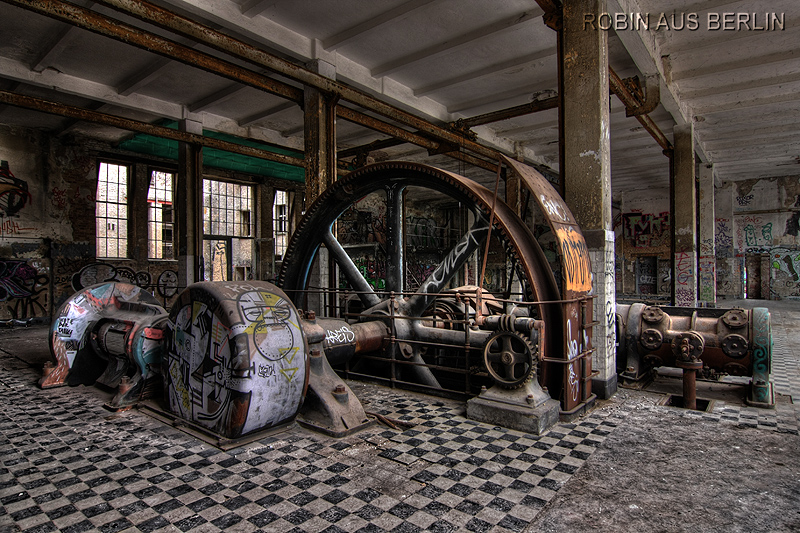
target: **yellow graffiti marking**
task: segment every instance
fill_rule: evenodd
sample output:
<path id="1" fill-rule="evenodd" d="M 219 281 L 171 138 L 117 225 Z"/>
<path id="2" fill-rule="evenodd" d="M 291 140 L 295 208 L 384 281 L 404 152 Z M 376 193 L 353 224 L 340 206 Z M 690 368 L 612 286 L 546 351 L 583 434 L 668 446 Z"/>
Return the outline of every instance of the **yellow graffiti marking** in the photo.
<path id="1" fill-rule="evenodd" d="M 298 369 L 296 366 L 295 368 L 280 369 L 280 373 L 284 375 L 288 382 L 291 382 Z"/>
<path id="2" fill-rule="evenodd" d="M 170 367 L 170 374 L 175 382 L 176 388 L 176 392 L 180 393 L 182 398 L 182 403 L 185 409 L 188 411 L 190 406 L 189 395 L 186 387 L 182 379 L 179 369 L 179 364 L 175 361 Z"/>
<path id="3" fill-rule="evenodd" d="M 299 347 L 294 347 L 287 350 L 280 350 L 281 353 L 284 358 L 285 356 L 287 361 L 290 365 L 292 363 L 295 356 L 298 352 L 299 351 Z M 291 353 L 291 356 L 287 357 L 286 356 L 287 353 Z"/>

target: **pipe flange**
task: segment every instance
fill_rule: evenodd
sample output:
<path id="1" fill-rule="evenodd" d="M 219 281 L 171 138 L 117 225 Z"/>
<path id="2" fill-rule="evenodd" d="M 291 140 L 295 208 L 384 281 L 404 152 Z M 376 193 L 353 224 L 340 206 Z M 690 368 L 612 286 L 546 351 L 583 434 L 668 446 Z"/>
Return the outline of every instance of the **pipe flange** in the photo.
<path id="1" fill-rule="evenodd" d="M 742 309 L 730 309 L 722 316 L 722 320 L 725 325 L 732 329 L 744 327 L 748 324 L 748 319 L 747 312 Z"/>
<path id="2" fill-rule="evenodd" d="M 490 336 L 484 347 L 484 364 L 489 374 L 498 386 L 507 389 L 516 389 L 523 386 L 536 373 L 536 362 L 535 353 L 536 349 L 527 337 L 519 333 L 510 331 L 499 331 Z"/>
<path id="3" fill-rule="evenodd" d="M 692 361 L 700 358 L 704 350 L 704 340 L 702 336 L 696 332 L 692 331 L 688 331 L 677 335 L 672 341 L 671 345 L 678 361 Z"/>
<path id="4" fill-rule="evenodd" d="M 649 350 L 657 350 L 662 346 L 663 342 L 663 337 L 662 332 L 654 328 L 650 328 L 643 331 L 640 337 L 640 342 L 643 347 Z"/>
<path id="5" fill-rule="evenodd" d="M 743 336 L 736 334 L 730 334 L 723 338 L 721 345 L 723 352 L 729 357 L 735 359 L 741 359 L 746 356 L 749 348 L 748 341 Z"/>
<path id="6" fill-rule="evenodd" d="M 664 311 L 660 307 L 654 306 L 649 306 L 644 308 L 642 312 L 642 319 L 646 322 L 653 324 L 658 323 L 662 321 L 665 315 Z"/>

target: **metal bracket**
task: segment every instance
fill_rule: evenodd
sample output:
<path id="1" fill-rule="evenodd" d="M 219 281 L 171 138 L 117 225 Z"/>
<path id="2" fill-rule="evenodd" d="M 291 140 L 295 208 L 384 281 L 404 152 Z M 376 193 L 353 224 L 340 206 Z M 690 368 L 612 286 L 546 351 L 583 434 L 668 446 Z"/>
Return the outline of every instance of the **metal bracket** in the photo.
<path id="1" fill-rule="evenodd" d="M 344 437 L 373 425 L 375 421 L 368 418 L 359 400 L 345 383 L 334 371 L 325 357 L 319 349 L 311 349 L 310 356 L 309 390 L 306 395 L 305 401 L 295 421 L 302 426 L 337 438 Z"/>

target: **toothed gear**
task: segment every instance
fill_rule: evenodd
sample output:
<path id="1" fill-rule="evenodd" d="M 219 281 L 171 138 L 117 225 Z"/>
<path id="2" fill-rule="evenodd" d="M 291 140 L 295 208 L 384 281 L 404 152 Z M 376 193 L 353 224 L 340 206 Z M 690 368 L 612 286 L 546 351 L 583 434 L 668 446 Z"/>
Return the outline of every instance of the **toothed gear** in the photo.
<path id="1" fill-rule="evenodd" d="M 521 387 L 536 374 L 536 349 L 527 336 L 512 331 L 500 331 L 490 336 L 484 347 L 484 364 L 488 372 L 498 386 L 507 389 L 516 389 Z"/>

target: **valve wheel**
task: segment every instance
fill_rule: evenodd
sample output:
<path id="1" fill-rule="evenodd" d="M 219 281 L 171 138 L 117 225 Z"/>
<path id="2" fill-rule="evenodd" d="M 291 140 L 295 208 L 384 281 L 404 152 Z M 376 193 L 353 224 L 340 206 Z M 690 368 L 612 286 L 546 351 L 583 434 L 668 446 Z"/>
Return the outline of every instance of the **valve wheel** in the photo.
<path id="1" fill-rule="evenodd" d="M 524 336 L 518 333 L 509 331 L 502 331 L 494 334 L 487 340 L 483 351 L 484 363 L 488 372 L 498 386 L 507 389 L 515 389 L 523 386 L 536 372 L 536 361 L 535 354 L 536 350 L 530 341 Z"/>

